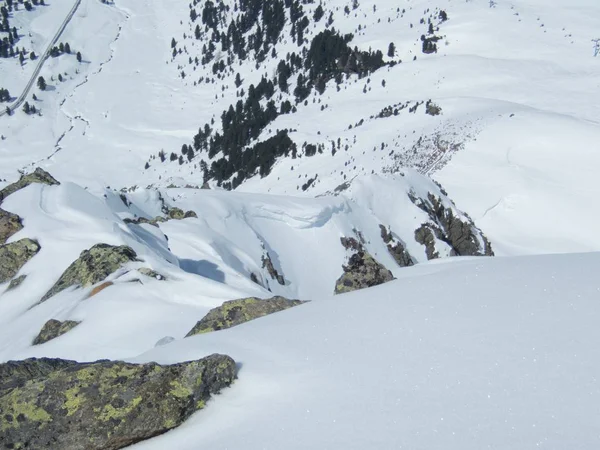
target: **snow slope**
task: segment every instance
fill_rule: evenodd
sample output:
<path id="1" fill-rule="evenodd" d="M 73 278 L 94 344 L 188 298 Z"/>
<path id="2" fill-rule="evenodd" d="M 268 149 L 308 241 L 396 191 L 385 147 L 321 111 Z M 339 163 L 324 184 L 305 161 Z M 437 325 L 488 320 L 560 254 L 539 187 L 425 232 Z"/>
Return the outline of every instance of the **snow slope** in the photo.
<path id="1" fill-rule="evenodd" d="M 332 12 L 336 30 L 354 33 L 353 46 L 386 52 L 389 42 L 395 42 L 397 66 L 379 69 L 366 80 L 351 76 L 338 93 L 332 81 L 322 96 L 311 94 L 307 105 L 299 104 L 297 113 L 282 115 L 260 135 L 262 141 L 283 127 L 296 130 L 289 135 L 299 145 L 305 142 L 325 145 L 325 152 L 310 158 L 280 160 L 267 178 L 254 177 L 240 187 L 242 191 L 312 196 L 327 192 L 354 176 L 412 167 L 439 180 L 454 198 L 489 234 L 500 255 L 600 250 L 600 240 L 592 227 L 599 217 L 590 206 L 599 193 L 596 180 L 598 130 L 598 59 L 593 57 L 593 39 L 600 24 L 600 9 L 594 0 L 554 0 L 551 6 L 538 0 L 500 1 L 491 9 L 487 1 L 415 0 L 402 5 L 366 0 L 348 14 L 344 13 L 345 0 L 326 3 L 326 18 Z M 0 142 L 0 177 L 13 180 L 17 170 L 40 164 L 59 177 L 90 187 L 203 184 L 199 156 L 188 165 L 149 159 L 160 151 L 180 153 L 181 144 L 189 144 L 200 126 L 216 118 L 237 100 L 233 74 L 241 72 L 245 91 L 265 73 L 271 77 L 279 58 L 269 58 L 257 67 L 252 56 L 213 84 L 194 82 L 213 76 L 210 63 L 204 67 L 189 63 L 187 59 L 201 56 L 202 42 L 194 39 L 188 4 L 169 0 L 142 2 L 120 0 L 109 6 L 93 0 L 83 0 L 78 14 L 66 30 L 64 40 L 83 52 L 85 63 L 79 64 L 71 57 L 58 57 L 42 73 L 54 90 L 38 94 L 43 117 L 27 117 L 21 113 L 0 119 L 0 133 L 7 138 Z M 426 20 L 436 8 L 446 10 L 449 20 L 439 25 L 438 54 L 421 54 L 420 36 L 428 31 Z M 374 118 L 388 105 L 421 103 L 431 99 L 443 110 L 441 116 L 427 116 L 424 106 L 384 119 Z M 298 49 L 289 35 L 289 22 L 277 47 L 279 56 Z M 53 4 L 43 9 L 45 20 L 57 22 L 62 14 Z M 308 41 L 326 26 L 324 18 L 305 32 Z M 331 157 L 331 142 L 339 139 L 344 150 Z M 174 37 L 183 53 L 172 58 L 170 42 Z M 1 59 L 0 67 L 12 75 L 13 64 Z M 318 179 L 305 193 L 300 188 L 309 178 Z M 57 72 L 67 73 L 64 83 L 56 82 Z M 310 17 L 317 3 L 303 6 Z"/>

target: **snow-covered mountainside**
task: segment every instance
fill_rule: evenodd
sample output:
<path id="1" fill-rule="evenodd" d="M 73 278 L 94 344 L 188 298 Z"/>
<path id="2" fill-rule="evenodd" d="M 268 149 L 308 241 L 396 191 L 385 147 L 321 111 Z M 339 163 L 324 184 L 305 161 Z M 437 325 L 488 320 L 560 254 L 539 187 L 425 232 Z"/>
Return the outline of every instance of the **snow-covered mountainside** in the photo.
<path id="1" fill-rule="evenodd" d="M 596 0 L 187 0 L 0 0 L 0 449 L 239 448 L 546 449 L 599 448 L 597 325 L 600 314 L 595 271 L 600 255 L 597 171 L 600 167 L 600 3 Z"/>

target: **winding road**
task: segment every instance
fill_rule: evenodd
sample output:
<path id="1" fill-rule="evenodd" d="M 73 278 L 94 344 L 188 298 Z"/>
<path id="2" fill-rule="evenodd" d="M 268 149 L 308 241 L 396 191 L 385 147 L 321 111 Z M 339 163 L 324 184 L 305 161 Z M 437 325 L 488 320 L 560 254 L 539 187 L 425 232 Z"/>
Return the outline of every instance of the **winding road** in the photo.
<path id="1" fill-rule="evenodd" d="M 36 67 L 23 91 L 14 103 L 8 106 L 12 112 L 21 106 L 27 97 L 37 78 L 43 66 L 43 65 L 50 55 L 51 50 L 55 45 L 80 5 L 82 0 L 76 0 L 74 5 L 65 18 L 44 52 L 38 59 Z M 0 117 L 6 114 L 6 106 L 0 109 Z"/>

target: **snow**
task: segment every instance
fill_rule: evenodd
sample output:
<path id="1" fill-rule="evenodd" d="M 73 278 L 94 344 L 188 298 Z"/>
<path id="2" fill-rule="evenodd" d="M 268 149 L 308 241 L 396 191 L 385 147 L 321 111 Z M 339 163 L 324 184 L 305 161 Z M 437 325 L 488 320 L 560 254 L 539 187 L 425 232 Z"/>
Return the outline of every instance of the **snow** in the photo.
<path id="1" fill-rule="evenodd" d="M 25 228 L 9 239 L 37 238 L 42 250 L 19 272 L 28 276 L 20 287 L 8 292 L 0 285 L 0 361 L 45 356 L 89 361 L 103 358 L 170 363 L 199 358 L 215 352 L 228 354 L 238 362 L 239 379 L 178 429 L 132 447 L 142 449 L 248 448 L 397 449 L 596 449 L 600 441 L 598 342 L 600 238 L 596 231 L 600 129 L 600 59 L 593 57 L 593 41 L 600 26 L 600 4 L 593 0 L 498 0 L 494 9 L 485 0 L 410 0 L 399 14 L 396 2 L 361 0 L 358 10 L 343 14 L 344 0 L 327 1 L 325 18 L 334 10 L 336 30 L 355 33 L 352 45 L 384 51 L 392 40 L 403 63 L 381 69 L 366 79 L 349 78 L 338 93 L 332 81 L 322 97 L 313 93 L 295 114 L 282 115 L 262 132 L 261 141 L 287 127 L 296 143 L 324 144 L 324 154 L 278 161 L 267 178 L 253 177 L 233 192 L 193 189 L 203 183 L 198 158 L 188 165 L 149 159 L 160 151 L 179 153 L 201 126 L 238 100 L 231 74 L 213 84 L 192 84 L 201 77 L 212 76 L 211 66 L 194 68 L 187 61 L 202 52 L 190 29 L 188 2 L 119 0 L 109 6 L 96 0 L 84 0 L 59 41 L 70 43 L 73 54 L 47 60 L 41 73 L 51 87 L 45 93 L 34 88 L 42 116 L 0 116 L 0 177 L 2 186 L 40 165 L 62 182 L 60 186 L 32 185 L 4 199 L 2 209 L 21 215 Z M 408 192 L 425 198 L 429 191 L 467 213 L 489 238 L 498 258 L 448 258 L 427 263 L 424 248 L 414 240 L 414 231 L 428 216 L 408 199 Z M 140 258 L 107 278 L 114 284 L 89 299 L 91 288 L 66 290 L 41 304 L 36 303 L 83 250 L 99 243 L 131 246 Z M 231 329 L 184 339 L 185 334 L 212 308 L 234 298 L 274 295 L 311 302 Z M 394 273 L 395 282 L 334 297 L 333 287 L 348 256 L 339 237 L 356 237 L 359 230 L 370 253 Z M 10 18 L 23 35 L 20 44 L 41 53 L 74 3 L 60 0 Z M 35 64 L 0 58 L 0 85 L 18 96 Z M 439 53 L 422 55 L 420 38 L 428 26 L 418 22 L 437 8 L 446 10 L 450 20 L 440 25 Z M 420 263 L 410 268 L 398 268 L 381 238 L 380 224 L 388 227 Z M 30 345 L 44 323 L 50 318 L 83 322 L 68 333 L 39 347 Z M 125 224 L 124 219 L 163 216 L 165 206 L 195 211 L 199 217 L 150 225 Z M 256 68 L 253 59 L 233 65 L 247 88 L 265 73 L 272 76 L 279 57 Z M 282 286 L 269 276 L 261 261 L 267 253 L 286 281 Z M 430 99 L 443 110 L 440 116 L 428 116 L 422 103 L 413 114 L 408 108 Z M 291 41 L 287 24 L 277 55 L 299 50 Z M 397 116 L 377 117 L 389 105 L 407 105 Z M 173 36 L 185 51 L 173 59 L 170 43 Z M 160 281 L 138 272 L 147 267 L 166 277 Z M 325 19 L 307 31 L 308 40 L 324 28 Z M 340 139 L 341 149 L 331 156 L 331 142 Z M 438 252 L 447 257 L 450 249 L 438 241 Z M 301 186 L 316 175 L 315 184 L 304 192 Z M 337 196 L 331 193 L 345 182 L 350 185 Z M 318 3 L 303 5 L 310 15 Z M 441 183 L 448 197 L 429 178 Z"/>

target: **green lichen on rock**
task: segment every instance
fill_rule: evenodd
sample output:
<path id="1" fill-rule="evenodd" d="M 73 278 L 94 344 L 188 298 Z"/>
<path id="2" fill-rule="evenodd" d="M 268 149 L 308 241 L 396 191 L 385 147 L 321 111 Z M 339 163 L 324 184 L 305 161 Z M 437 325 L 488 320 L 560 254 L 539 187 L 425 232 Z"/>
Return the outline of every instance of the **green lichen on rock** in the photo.
<path id="1" fill-rule="evenodd" d="M 157 280 L 162 281 L 166 280 L 165 276 L 151 269 L 147 268 L 141 268 L 137 271 L 141 274 L 149 277 L 154 278 Z"/>
<path id="2" fill-rule="evenodd" d="M 40 248 L 39 244 L 35 241 L 26 238 L 18 241 L 3 245 L 0 245 L 0 283 L 3 283 L 13 278 L 28 261 L 39 252 Z"/>
<path id="3" fill-rule="evenodd" d="M 91 248 L 82 252 L 77 260 L 72 263 L 65 271 L 56 283 L 42 298 L 40 302 L 44 301 L 67 288 L 74 286 L 89 287 L 103 280 L 108 276 L 116 271 L 123 265 L 129 262 L 133 262 L 137 260 L 137 255 L 129 246 L 113 246 L 106 244 L 97 244 Z"/>
<path id="4" fill-rule="evenodd" d="M 365 250 L 361 249 L 351 256 L 347 265 L 343 266 L 344 273 L 336 282 L 334 293 L 338 294 L 350 292 L 364 288 L 376 286 L 385 283 L 394 279 L 393 275 L 387 268 L 377 261 Z"/>
<path id="5" fill-rule="evenodd" d="M 186 337 L 209 332 L 216 331 L 228 328 L 271 314 L 302 304 L 303 302 L 299 300 L 290 300 L 280 296 L 276 296 L 268 299 L 262 299 L 254 297 L 233 300 L 225 302 L 220 306 L 209 311 L 209 313 L 196 324 Z"/>
<path id="6" fill-rule="evenodd" d="M 51 319 L 45 323 L 37 337 L 33 340 L 33 345 L 39 345 L 45 343 L 62 335 L 66 333 L 76 327 L 81 322 L 75 321 L 67 320 L 63 322 L 53 319 Z"/>
<path id="7" fill-rule="evenodd" d="M 393 280 L 394 278 L 391 272 L 384 266 L 373 258 L 368 251 L 364 248 L 365 241 L 361 232 L 357 230 L 353 230 L 358 238 L 350 237 L 341 237 L 340 241 L 343 247 L 351 253 L 349 260 L 347 265 L 342 266 L 344 273 L 336 282 L 334 293 L 339 294 L 374 286 Z M 385 241 L 389 236 L 381 236 Z"/>
<path id="8" fill-rule="evenodd" d="M 236 363 L 228 356 L 215 354 L 199 360 L 167 366 L 151 363 L 139 365 L 116 361 L 100 361 L 93 363 L 83 363 L 54 359 L 31 359 L 0 364 L 0 375 L 9 382 L 0 385 L 0 448 L 21 448 L 74 450 L 85 449 L 117 450 L 158 435 L 178 426 L 197 410 L 204 408 L 210 397 L 231 384 L 236 376 Z"/>
<path id="9" fill-rule="evenodd" d="M 17 215 L 4 210 L 0 208 L 0 244 L 5 244 L 8 239 L 23 228 L 23 226 L 21 222 L 21 218 Z"/>
<path id="10" fill-rule="evenodd" d="M 185 216 L 185 212 L 181 209 L 177 207 L 171 207 L 173 208 L 169 208 L 168 213 L 169 218 L 171 219 L 180 220 L 184 218 Z"/>
<path id="11" fill-rule="evenodd" d="M 57 180 L 52 177 L 49 173 L 40 168 L 36 168 L 34 172 L 26 175 L 22 175 L 18 181 L 7 186 L 0 191 L 0 203 L 8 196 L 21 189 L 34 183 L 39 183 L 49 185 L 56 185 L 60 184 Z"/>

